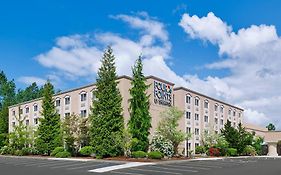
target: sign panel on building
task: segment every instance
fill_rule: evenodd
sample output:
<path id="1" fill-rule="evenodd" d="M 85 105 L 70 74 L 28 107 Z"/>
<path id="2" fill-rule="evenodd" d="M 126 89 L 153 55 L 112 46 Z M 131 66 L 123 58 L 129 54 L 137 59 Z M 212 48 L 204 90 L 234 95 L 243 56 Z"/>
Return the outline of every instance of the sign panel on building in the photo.
<path id="1" fill-rule="evenodd" d="M 172 86 L 168 84 L 162 82 L 156 81 L 154 81 L 154 103 L 157 104 L 165 106 L 171 106 L 172 104 Z"/>

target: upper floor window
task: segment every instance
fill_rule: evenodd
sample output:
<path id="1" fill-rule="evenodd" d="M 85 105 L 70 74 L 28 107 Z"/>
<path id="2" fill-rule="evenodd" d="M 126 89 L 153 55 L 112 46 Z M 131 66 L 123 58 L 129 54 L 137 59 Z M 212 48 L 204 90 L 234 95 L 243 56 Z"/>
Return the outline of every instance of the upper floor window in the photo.
<path id="1" fill-rule="evenodd" d="M 88 94 L 84 93 L 82 94 L 81 95 L 81 101 L 86 101 L 87 97 L 87 95 Z"/>
<path id="2" fill-rule="evenodd" d="M 215 124 L 218 124 L 218 118 L 215 118 Z"/>
<path id="3" fill-rule="evenodd" d="M 195 106 L 199 106 L 199 99 L 197 98 L 195 98 Z"/>
<path id="4" fill-rule="evenodd" d="M 70 103 L 70 97 L 65 97 L 65 105 L 69 105 Z"/>
<path id="5" fill-rule="evenodd" d="M 191 118 L 191 112 L 186 112 L 186 118 L 189 119 Z"/>
<path id="6" fill-rule="evenodd" d="M 241 113 L 238 114 L 239 118 L 241 117 Z"/>
<path id="7" fill-rule="evenodd" d="M 13 110 L 12 113 L 13 116 L 15 116 L 15 110 Z"/>
<path id="8" fill-rule="evenodd" d="M 186 95 L 186 103 L 190 104 L 191 102 L 191 96 L 190 95 Z"/>
<path id="9" fill-rule="evenodd" d="M 199 128 L 195 128 L 195 135 L 199 135 Z"/>
<path id="10" fill-rule="evenodd" d="M 189 127 L 186 128 L 186 133 L 191 133 L 191 128 Z"/>
<path id="11" fill-rule="evenodd" d="M 29 113 L 29 107 L 26 107 L 25 110 L 26 113 Z"/>
<path id="12" fill-rule="evenodd" d="M 224 123 L 223 119 L 221 119 L 220 122 L 221 125 L 225 124 Z"/>
<path id="13" fill-rule="evenodd" d="M 23 114 L 23 110 L 22 107 L 19 111 L 20 114 Z"/>
<path id="14" fill-rule="evenodd" d="M 208 108 L 208 106 L 209 104 L 207 100 L 205 100 L 204 103 L 204 108 Z"/>
<path id="15" fill-rule="evenodd" d="M 38 105 L 34 105 L 34 106 L 33 109 L 34 107 L 34 112 L 38 111 Z"/>
<path id="16" fill-rule="evenodd" d="M 218 110 L 218 105 L 216 103 L 215 106 L 214 105 L 215 108 L 216 113 Z"/>
<path id="17" fill-rule="evenodd" d="M 220 108 L 220 112 L 223 113 L 224 109 L 224 107 L 222 105 Z"/>
<path id="18" fill-rule="evenodd" d="M 228 114 L 231 115 L 231 109 L 229 109 Z"/>
<path id="19" fill-rule="evenodd" d="M 60 99 L 56 99 L 55 104 L 56 107 L 58 107 L 62 104 L 59 103 L 61 102 Z"/>
<path id="20" fill-rule="evenodd" d="M 199 120 L 199 114 L 195 114 L 195 120 Z"/>
<path id="21" fill-rule="evenodd" d="M 233 116 L 236 116 L 236 111 L 233 111 Z"/>
<path id="22" fill-rule="evenodd" d="M 208 123 L 209 121 L 209 120 L 208 116 L 204 116 L 204 122 Z"/>

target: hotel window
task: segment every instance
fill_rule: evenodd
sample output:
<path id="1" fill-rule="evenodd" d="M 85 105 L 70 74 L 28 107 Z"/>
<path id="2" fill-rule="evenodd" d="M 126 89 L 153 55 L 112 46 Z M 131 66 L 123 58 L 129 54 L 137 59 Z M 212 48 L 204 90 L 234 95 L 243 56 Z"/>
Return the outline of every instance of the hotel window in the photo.
<path id="1" fill-rule="evenodd" d="M 15 115 L 15 111 L 13 109 L 12 114 L 14 117 Z"/>
<path id="2" fill-rule="evenodd" d="M 218 124 L 218 118 L 215 118 L 215 124 Z"/>
<path id="3" fill-rule="evenodd" d="M 236 127 L 236 123 L 234 121 L 233 126 Z"/>
<path id="4" fill-rule="evenodd" d="M 225 124 L 224 123 L 223 119 L 221 119 L 220 122 L 221 125 Z"/>
<path id="5" fill-rule="evenodd" d="M 20 109 L 19 113 L 22 114 L 23 114 L 23 109 Z"/>
<path id="6" fill-rule="evenodd" d="M 60 106 L 60 99 L 57 99 L 55 102 L 55 106 L 58 107 Z"/>
<path id="7" fill-rule="evenodd" d="M 195 120 L 197 120 L 198 122 L 199 118 L 199 114 L 195 114 Z"/>
<path id="8" fill-rule="evenodd" d="M 208 116 L 204 116 L 204 122 L 208 123 L 208 120 L 209 122 Z"/>
<path id="9" fill-rule="evenodd" d="M 26 120 L 26 126 L 29 126 L 29 120 Z"/>
<path id="10" fill-rule="evenodd" d="M 38 111 L 38 105 L 34 105 L 34 112 Z"/>
<path id="11" fill-rule="evenodd" d="M 207 100 L 205 101 L 204 102 L 204 108 L 208 108 L 208 104 L 209 104 Z"/>
<path id="12" fill-rule="evenodd" d="M 186 118 L 189 119 L 191 118 L 191 112 L 186 112 Z"/>
<path id="13" fill-rule="evenodd" d="M 238 114 L 239 118 L 241 117 L 241 113 Z"/>
<path id="14" fill-rule="evenodd" d="M 15 127 L 15 122 L 12 122 L 12 126 Z"/>
<path id="15" fill-rule="evenodd" d="M 199 145 L 199 143 L 195 143 L 195 147 L 198 147 Z"/>
<path id="16" fill-rule="evenodd" d="M 192 96 L 188 95 L 186 97 L 186 103 L 190 104 L 191 102 L 191 97 Z"/>
<path id="17" fill-rule="evenodd" d="M 191 128 L 189 127 L 186 128 L 186 133 L 191 133 Z"/>
<path id="18" fill-rule="evenodd" d="M 29 113 L 29 107 L 26 107 L 25 110 L 26 113 Z"/>
<path id="19" fill-rule="evenodd" d="M 215 104 L 215 111 L 218 111 L 218 106 L 219 105 Z"/>
<path id="20" fill-rule="evenodd" d="M 233 116 L 236 116 L 236 112 L 234 110 L 233 112 Z"/>
<path id="21" fill-rule="evenodd" d="M 87 111 L 85 110 L 81 110 L 80 116 L 82 117 L 86 117 L 87 113 Z"/>
<path id="22" fill-rule="evenodd" d="M 81 95 L 81 101 L 86 101 L 87 97 L 87 95 L 88 94 L 84 93 L 82 94 Z"/>
<path id="23" fill-rule="evenodd" d="M 70 113 L 65 113 L 65 117 L 69 117 L 70 115 Z"/>
<path id="24" fill-rule="evenodd" d="M 37 125 L 38 123 L 38 118 L 34 118 L 34 124 Z"/>
<path id="25" fill-rule="evenodd" d="M 69 105 L 70 103 L 70 97 L 65 97 L 65 105 Z"/>
<path id="26" fill-rule="evenodd" d="M 199 106 L 199 99 L 197 98 L 195 98 L 195 106 Z"/>
<path id="27" fill-rule="evenodd" d="M 231 115 L 231 109 L 229 109 L 228 114 Z"/>
<path id="28" fill-rule="evenodd" d="M 224 107 L 222 105 L 220 108 L 220 112 L 223 113 Z"/>
<path id="29" fill-rule="evenodd" d="M 195 128 L 195 135 L 199 135 L 199 128 Z"/>

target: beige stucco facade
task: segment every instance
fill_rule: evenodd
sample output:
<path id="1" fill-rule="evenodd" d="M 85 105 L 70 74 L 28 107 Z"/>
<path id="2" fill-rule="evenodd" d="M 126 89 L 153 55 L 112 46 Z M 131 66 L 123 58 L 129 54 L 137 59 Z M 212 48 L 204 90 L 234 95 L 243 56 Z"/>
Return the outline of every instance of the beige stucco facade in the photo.
<path id="1" fill-rule="evenodd" d="M 237 126 L 239 122 L 243 123 L 243 109 L 199 93 L 183 87 L 174 88 L 174 83 L 152 76 L 148 76 L 146 79 L 147 84 L 150 85 L 146 93 L 150 95 L 150 112 L 152 119 L 151 135 L 153 135 L 156 129 L 157 125 L 161 118 L 160 116 L 161 112 L 169 108 L 169 106 L 175 106 L 184 112 L 184 114 L 179 123 L 179 129 L 183 131 L 192 133 L 192 137 L 189 141 L 181 144 L 180 148 L 184 154 L 187 145 L 189 149 L 194 150 L 196 145 L 200 145 L 201 138 L 204 132 L 214 132 L 219 133 L 221 129 L 227 120 L 231 121 L 233 126 Z M 79 114 L 83 117 L 88 117 L 90 110 L 90 108 L 94 98 L 92 93 L 95 89 L 95 84 L 82 87 L 56 94 L 54 97 L 56 108 L 62 119 L 66 116 L 72 114 Z M 21 118 L 25 118 L 27 125 L 34 126 L 36 127 L 39 123 L 38 118 L 42 117 L 40 114 L 42 102 L 42 99 L 37 99 L 9 107 L 9 132 L 13 131 L 13 126 L 17 124 L 15 117 L 19 115 L 19 110 L 22 110 L 21 114 Z M 118 85 L 122 98 L 123 114 L 126 124 L 129 118 L 129 103 L 130 95 L 129 90 L 131 86 L 131 78 L 127 76 L 120 76 L 118 79 Z"/>

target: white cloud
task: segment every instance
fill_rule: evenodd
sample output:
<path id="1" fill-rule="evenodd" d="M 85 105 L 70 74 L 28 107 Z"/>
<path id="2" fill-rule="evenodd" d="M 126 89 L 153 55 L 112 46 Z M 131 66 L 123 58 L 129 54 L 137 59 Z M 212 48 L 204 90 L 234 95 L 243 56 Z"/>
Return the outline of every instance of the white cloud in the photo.
<path id="1" fill-rule="evenodd" d="M 210 77 L 205 80 L 196 80 L 204 82 L 202 83 L 215 88 L 215 93 L 211 88 L 202 89 L 202 85 L 195 87 L 200 83 L 194 83 L 195 89 L 199 89 L 208 94 L 212 94 L 217 93 L 216 96 L 241 106 L 245 108 L 245 115 L 248 120 L 264 126 L 270 121 L 276 123 L 281 129 L 281 121 L 279 120 L 281 100 L 280 96 L 281 90 L 279 87 L 281 86 L 281 39 L 277 34 L 275 26 L 270 25 L 253 25 L 247 28 L 242 28 L 235 32 L 231 29 L 233 28 L 210 12 L 206 17 L 191 16 L 188 14 L 184 14 L 179 24 L 190 37 L 194 39 L 199 39 L 210 43 L 219 47 L 219 55 L 226 55 L 226 59 L 206 65 L 207 69 L 229 69 L 230 75 L 222 78 Z"/>
<path id="2" fill-rule="evenodd" d="M 39 78 L 41 77 L 27 76 L 22 76 L 24 77 L 20 77 L 18 80 L 18 81 L 27 85 L 30 85 L 35 82 L 38 86 L 41 86 L 45 84 L 47 80 L 45 79 Z"/>

